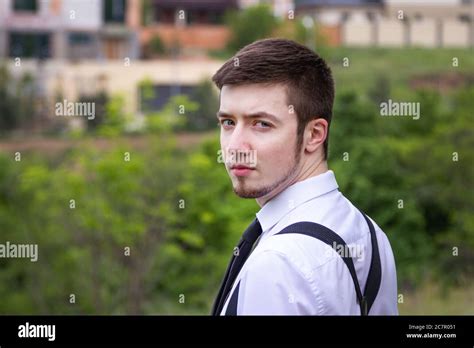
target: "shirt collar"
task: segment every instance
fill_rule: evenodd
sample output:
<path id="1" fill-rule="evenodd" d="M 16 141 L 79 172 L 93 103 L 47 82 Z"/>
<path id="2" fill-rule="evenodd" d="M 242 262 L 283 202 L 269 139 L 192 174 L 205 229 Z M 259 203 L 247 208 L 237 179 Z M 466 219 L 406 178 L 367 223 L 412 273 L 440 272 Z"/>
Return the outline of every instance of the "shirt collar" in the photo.
<path id="1" fill-rule="evenodd" d="M 288 187 L 264 205 L 256 215 L 261 225 L 263 234 L 277 224 L 285 215 L 302 204 L 310 200 L 330 192 L 338 188 L 334 173 L 331 169 L 318 175 L 296 183 Z"/>

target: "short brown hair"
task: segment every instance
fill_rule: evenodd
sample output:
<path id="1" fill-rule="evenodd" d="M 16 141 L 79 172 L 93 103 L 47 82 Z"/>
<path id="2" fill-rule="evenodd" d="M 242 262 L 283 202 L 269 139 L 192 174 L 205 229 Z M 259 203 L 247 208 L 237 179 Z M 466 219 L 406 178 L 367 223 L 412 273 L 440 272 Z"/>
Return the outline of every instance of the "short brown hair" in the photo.
<path id="1" fill-rule="evenodd" d="M 324 60 L 311 50 L 303 45 L 287 39 L 271 38 L 256 41 L 242 48 L 219 69 L 211 79 L 220 90 L 224 85 L 232 85 L 256 83 L 283 83 L 287 90 L 287 104 L 292 105 L 297 116 L 298 125 L 297 136 L 297 150 L 301 147 L 303 140 L 303 132 L 308 122 L 317 118 L 324 118 L 330 126 L 334 97 L 334 83 L 330 69 Z M 329 126 L 328 133 L 324 145 L 324 155 L 327 159 L 328 148 Z"/>

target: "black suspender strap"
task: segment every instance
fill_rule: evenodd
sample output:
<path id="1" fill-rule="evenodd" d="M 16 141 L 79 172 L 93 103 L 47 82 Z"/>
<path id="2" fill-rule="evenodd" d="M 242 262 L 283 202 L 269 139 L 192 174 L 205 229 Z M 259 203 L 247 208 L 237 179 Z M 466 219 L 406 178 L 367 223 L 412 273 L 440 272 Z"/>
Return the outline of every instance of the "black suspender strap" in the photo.
<path id="1" fill-rule="evenodd" d="M 364 293 L 362 294 L 355 269 L 352 257 L 339 254 L 342 258 L 349 270 L 354 283 L 358 303 L 361 309 L 361 315 L 368 315 L 380 287 L 381 279 L 381 264 L 378 246 L 374 226 L 368 217 L 361 211 L 369 227 L 371 237 L 372 251 L 371 263 Z M 343 250 L 348 250 L 346 243 L 337 233 L 322 225 L 311 222 L 301 222 L 290 225 L 275 235 L 281 234 L 296 233 L 302 234 L 316 238 L 333 247 L 335 245 L 343 247 Z"/>
<path id="2" fill-rule="evenodd" d="M 369 312 L 374 302 L 380 287 L 381 281 L 382 272 L 381 267 L 381 263 L 379 251 L 378 244 L 374 227 L 372 223 L 368 217 L 362 212 L 361 212 L 365 219 L 369 227 L 370 232 L 371 236 L 372 254 L 370 267 L 366 284 L 364 292 L 364 297 L 367 302 L 367 313 Z"/>

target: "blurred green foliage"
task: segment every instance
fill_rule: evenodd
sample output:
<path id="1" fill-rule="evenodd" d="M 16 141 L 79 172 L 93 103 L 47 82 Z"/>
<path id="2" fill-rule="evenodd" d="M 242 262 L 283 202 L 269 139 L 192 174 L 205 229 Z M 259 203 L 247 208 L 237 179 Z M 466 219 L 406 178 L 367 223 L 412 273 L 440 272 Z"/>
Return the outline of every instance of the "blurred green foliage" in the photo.
<path id="1" fill-rule="evenodd" d="M 341 191 L 358 206 L 372 216 L 388 235 L 395 253 L 401 287 L 414 285 L 427 278 L 434 278 L 446 284 L 462 283 L 474 275 L 474 215 L 474 202 L 472 195 L 474 172 L 473 164 L 474 131 L 472 113 L 474 106 L 474 89 L 470 87 L 451 94 L 443 105 L 441 96 L 437 92 L 422 90 L 414 93 L 412 99 L 421 104 L 421 117 L 417 120 L 401 117 L 381 117 L 375 104 L 353 92 L 338 94 L 330 136 L 330 167 L 335 171 Z"/>
<path id="2" fill-rule="evenodd" d="M 146 129 L 151 132 L 170 132 L 173 130 L 183 129 L 186 124 L 186 113 L 195 111 L 199 108 L 199 104 L 191 100 L 186 95 L 176 95 L 171 98 L 162 110 L 147 114 L 146 119 Z"/>
<path id="3" fill-rule="evenodd" d="M 78 146 L 56 158 L 44 158 L 33 153 L 23 153 L 21 161 L 16 162 L 10 154 L 0 155 L 0 228 L 2 242 L 39 244 L 39 260 L 35 263 L 25 259 L 0 259 L 0 313 L 148 313 L 207 314 L 234 244 L 258 208 L 254 201 L 236 198 L 224 168 L 217 160 L 219 146 L 217 138 L 206 141 L 197 149 L 182 149 L 166 122 L 147 135 L 147 149 L 135 150 L 118 138 L 115 146 L 107 150 L 95 149 L 94 139 L 86 139 Z M 355 204 L 373 217 L 387 234 L 394 249 L 401 288 L 412 287 L 427 278 L 450 284 L 460 283 L 473 276 L 474 234 L 473 200 L 468 188 L 472 187 L 474 134 L 471 115 L 473 107 L 472 89 L 464 89 L 452 94 L 442 109 L 440 95 L 421 91 L 415 97 L 423 106 L 420 120 L 381 117 L 369 99 L 352 92 L 338 94 L 331 132 L 330 167 L 335 171 L 341 191 Z M 459 161 L 453 161 L 453 151 L 459 154 Z M 453 256 L 453 246 L 459 249 L 458 256 Z M 108 110 L 114 110 L 117 101 L 113 101 Z M 71 294 L 75 295 L 75 304 L 70 303 Z"/>
<path id="4" fill-rule="evenodd" d="M 195 131 L 202 131 L 214 129 L 217 122 L 216 113 L 219 107 L 219 101 L 216 89 L 211 80 L 207 79 L 200 82 L 196 87 L 191 98 L 194 103 L 197 103 L 199 107 L 188 113 L 186 113 L 186 118 L 187 120 L 185 128 L 186 130 Z"/>
<path id="5" fill-rule="evenodd" d="M 133 116 L 125 112 L 125 105 L 124 96 L 120 95 L 113 95 L 110 99 L 106 104 L 105 109 L 103 120 L 101 124 L 97 128 L 97 134 L 100 136 L 110 137 L 117 136 L 123 134 L 126 130 L 127 125 L 131 122 Z"/>
<path id="6" fill-rule="evenodd" d="M 151 79 L 145 79 L 139 83 L 142 96 L 142 108 L 146 115 L 145 130 L 150 131 L 160 130 L 166 128 L 166 130 L 195 131 L 204 131 L 214 129 L 217 123 L 216 117 L 216 113 L 219 106 L 218 98 L 213 82 L 207 79 L 200 81 L 195 87 L 191 95 L 178 95 L 172 96 L 161 110 L 154 110 L 149 106 L 151 102 L 156 96 Z"/>
<path id="7" fill-rule="evenodd" d="M 177 148 L 173 138 L 163 133 L 155 133 L 149 139 L 147 151 L 131 151 L 123 143 L 106 152 L 96 150 L 92 141 L 66 154 L 59 163 L 47 163 L 40 158 L 24 155 L 21 161 L 13 162 L 5 155 L 0 156 L 0 228 L 3 242 L 20 243 L 37 243 L 39 247 L 39 260 L 35 263 L 25 259 L 0 259 L 0 313 L 189 313 L 207 311 L 226 262 L 227 254 L 247 217 L 235 213 L 237 206 L 227 184 L 225 169 L 217 167 L 215 149 L 208 148 L 208 153 L 185 154 Z M 221 198 L 212 203 L 208 195 Z M 71 294 L 75 295 L 75 304 L 69 303 Z"/>
<path id="8" fill-rule="evenodd" d="M 8 132 L 21 127 L 30 126 L 36 116 L 35 103 L 37 96 L 36 86 L 34 77 L 29 73 L 24 73 L 19 77 L 14 79 L 11 73 L 5 64 L 0 64 L 0 136 L 4 135 Z"/>
<path id="9" fill-rule="evenodd" d="M 235 52 L 244 47 L 244 46 L 262 38 L 269 37 L 273 30 L 277 29 L 278 23 L 278 19 L 274 17 L 270 6 L 266 4 L 262 4 L 260 5 L 252 6 L 242 11 L 227 12 L 225 21 L 231 32 L 231 37 L 226 48 L 228 52 Z"/>

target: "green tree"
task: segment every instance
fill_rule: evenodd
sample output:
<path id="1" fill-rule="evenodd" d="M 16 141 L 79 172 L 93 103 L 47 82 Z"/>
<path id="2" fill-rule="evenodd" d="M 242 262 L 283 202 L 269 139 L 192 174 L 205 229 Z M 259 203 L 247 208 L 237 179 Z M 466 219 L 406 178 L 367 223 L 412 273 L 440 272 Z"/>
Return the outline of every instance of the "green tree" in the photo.
<path id="1" fill-rule="evenodd" d="M 216 122 L 216 113 L 219 107 L 219 101 L 212 82 L 208 79 L 207 79 L 200 82 L 196 87 L 191 98 L 195 102 L 199 104 L 199 108 L 187 114 L 187 124 L 186 129 L 197 131 L 215 129 Z"/>
<path id="2" fill-rule="evenodd" d="M 30 73 L 26 73 L 17 79 L 13 77 L 6 66 L 2 64 L 0 67 L 0 135 L 5 134 L 9 131 L 20 128 L 27 128 L 31 127 L 36 114 L 35 105 L 37 98 L 35 90 L 35 79 Z"/>
<path id="3" fill-rule="evenodd" d="M 422 115 L 420 121 L 425 118 L 425 127 L 418 126 L 412 135 L 411 147 L 402 152 L 405 164 L 413 170 L 408 178 L 426 220 L 426 230 L 437 251 L 433 263 L 433 276 L 442 280 L 447 284 L 461 283 L 474 276 L 474 220 L 472 212 L 474 211 L 474 200 L 469 190 L 474 186 L 474 168 L 472 164 L 474 160 L 472 149 L 474 145 L 474 130 L 472 126 L 472 111 L 474 107 L 474 89 L 470 87 L 456 91 L 449 97 L 450 101 L 445 109 L 441 105 L 441 96 L 428 94 L 421 102 Z"/>
<path id="4" fill-rule="evenodd" d="M 278 25 L 278 21 L 273 14 L 270 6 L 263 4 L 264 5 L 251 6 L 242 11 L 229 12 L 226 17 L 225 23 L 230 27 L 231 33 L 231 38 L 228 43 L 227 49 L 231 52 L 236 52 L 244 46 L 262 38 L 269 37 L 272 32 Z"/>
<path id="5" fill-rule="evenodd" d="M 164 55 L 167 51 L 166 47 L 163 41 L 159 35 L 154 35 L 149 41 L 146 46 L 145 53 L 146 57 L 148 58 L 152 58 L 156 56 L 160 56 Z"/>
<path id="6" fill-rule="evenodd" d="M 127 126 L 130 122 L 132 120 L 132 116 L 125 111 L 125 103 L 124 96 L 120 95 L 112 96 L 105 106 L 105 114 L 97 131 L 98 135 L 109 137 L 117 136 L 121 134 L 126 131 Z"/>
<path id="7" fill-rule="evenodd" d="M 168 102 L 162 110 L 156 112 L 152 112 L 146 115 L 146 127 L 148 131 L 153 132 L 161 133 L 184 128 L 186 124 L 186 114 L 195 112 L 199 108 L 199 104 L 193 101 L 187 95 L 176 95 L 171 97 Z"/>
<path id="8" fill-rule="evenodd" d="M 94 119 L 87 120 L 85 123 L 86 125 L 87 131 L 92 132 L 96 131 L 104 122 L 106 117 L 110 115 L 107 111 L 107 105 L 109 105 L 109 97 L 106 92 L 102 91 L 95 95 L 87 96 L 83 96 L 79 98 L 79 103 L 94 103 L 95 107 L 95 115 Z"/>

